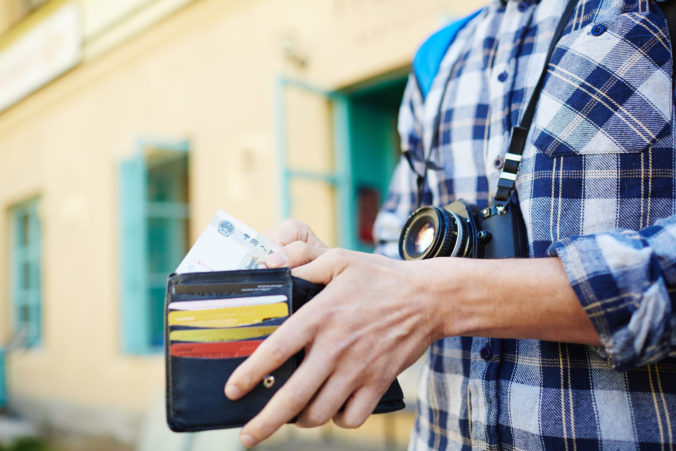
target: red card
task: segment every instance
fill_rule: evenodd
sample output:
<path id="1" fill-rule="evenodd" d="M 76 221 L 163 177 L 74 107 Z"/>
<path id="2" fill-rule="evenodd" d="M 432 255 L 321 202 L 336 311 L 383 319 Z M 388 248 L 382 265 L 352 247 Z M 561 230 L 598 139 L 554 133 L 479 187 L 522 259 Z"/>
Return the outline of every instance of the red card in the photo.
<path id="1" fill-rule="evenodd" d="M 170 345 L 170 355 L 176 357 L 210 358 L 217 359 L 223 359 L 250 356 L 254 351 L 264 340 L 252 340 L 250 341 L 222 342 L 188 343 L 175 343 Z"/>

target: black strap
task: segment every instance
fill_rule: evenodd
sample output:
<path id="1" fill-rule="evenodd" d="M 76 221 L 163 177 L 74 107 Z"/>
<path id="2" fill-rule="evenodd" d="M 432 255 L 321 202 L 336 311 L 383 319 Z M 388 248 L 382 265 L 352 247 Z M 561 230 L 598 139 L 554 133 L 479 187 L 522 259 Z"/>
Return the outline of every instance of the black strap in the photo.
<path id="1" fill-rule="evenodd" d="M 577 3 L 577 0 L 569 0 L 558 24 L 551 41 L 550 46 L 546 55 L 543 69 L 525 110 L 519 125 L 512 128 L 508 151 L 505 157 L 505 162 L 498 183 L 498 187 L 495 199 L 495 203 L 504 205 L 508 201 L 515 186 L 515 182 L 529 130 L 533 119 L 535 110 L 547 72 L 549 62 L 557 43 L 560 38 Z"/>

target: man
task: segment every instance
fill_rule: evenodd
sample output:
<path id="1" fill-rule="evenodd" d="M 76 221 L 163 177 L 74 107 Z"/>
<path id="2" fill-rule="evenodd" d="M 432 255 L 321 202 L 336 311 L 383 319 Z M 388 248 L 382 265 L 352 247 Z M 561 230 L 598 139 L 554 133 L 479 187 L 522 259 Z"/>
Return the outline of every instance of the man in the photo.
<path id="1" fill-rule="evenodd" d="M 332 420 L 342 427 L 356 427 L 365 420 L 391 381 L 430 347 L 429 362 L 422 376 L 417 418 L 410 449 L 478 448 L 499 449 L 673 448 L 676 416 L 676 336 L 671 294 L 676 284 L 676 204 L 672 64 L 667 23 L 660 7 L 648 0 L 578 0 L 551 57 L 516 179 L 516 191 L 528 234 L 530 258 L 499 260 L 439 258 L 413 262 L 326 248 L 303 223 L 287 222 L 276 233 L 284 248 L 267 262 L 268 266 L 290 265 L 297 276 L 328 285 L 316 298 L 286 321 L 232 376 L 224 389 L 230 398 L 241 397 L 273 369 L 304 347 L 306 359 L 260 414 L 242 429 L 241 440 L 248 447 L 260 442 L 298 413 L 300 426 L 316 426 Z M 375 226 L 380 252 L 394 258 L 401 226 L 418 203 L 418 177 L 428 165 L 420 200 L 422 205 L 446 205 L 459 198 L 483 208 L 494 198 L 513 126 L 518 124 L 543 68 L 545 57 L 566 4 L 562 0 L 494 1 L 461 30 L 447 51 L 425 100 L 417 79 L 411 76 L 399 114 L 403 149 L 407 156 L 396 169 L 388 198 Z"/>

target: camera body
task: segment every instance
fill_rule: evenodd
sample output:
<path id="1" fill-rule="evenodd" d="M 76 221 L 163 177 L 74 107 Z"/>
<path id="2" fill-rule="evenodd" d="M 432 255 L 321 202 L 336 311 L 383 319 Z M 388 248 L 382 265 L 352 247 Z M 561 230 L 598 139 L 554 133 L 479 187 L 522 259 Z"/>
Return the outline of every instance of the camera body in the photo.
<path id="1" fill-rule="evenodd" d="M 493 259 L 502 258 L 528 257 L 528 244 L 522 216 L 518 206 L 510 202 L 503 205 L 493 205 L 480 210 L 461 199 L 443 207 L 435 207 L 427 206 L 418 208 L 407 220 L 402 230 L 399 241 L 399 253 L 404 260 L 418 260 L 443 256 Z"/>

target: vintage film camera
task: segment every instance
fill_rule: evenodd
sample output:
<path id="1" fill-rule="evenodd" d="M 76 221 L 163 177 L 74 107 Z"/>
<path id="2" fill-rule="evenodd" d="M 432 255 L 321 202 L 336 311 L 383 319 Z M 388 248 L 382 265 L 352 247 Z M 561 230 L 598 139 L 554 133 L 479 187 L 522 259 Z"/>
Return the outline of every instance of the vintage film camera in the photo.
<path id="1" fill-rule="evenodd" d="M 462 257 L 491 259 L 500 258 L 528 257 L 528 244 L 522 217 L 518 206 L 510 202 L 503 205 L 491 205 L 481 211 L 461 199 L 443 207 L 424 206 L 417 209 L 407 220 L 400 235 L 399 250 L 401 257 L 406 260 L 418 260 L 444 256 L 449 257 Z"/>

